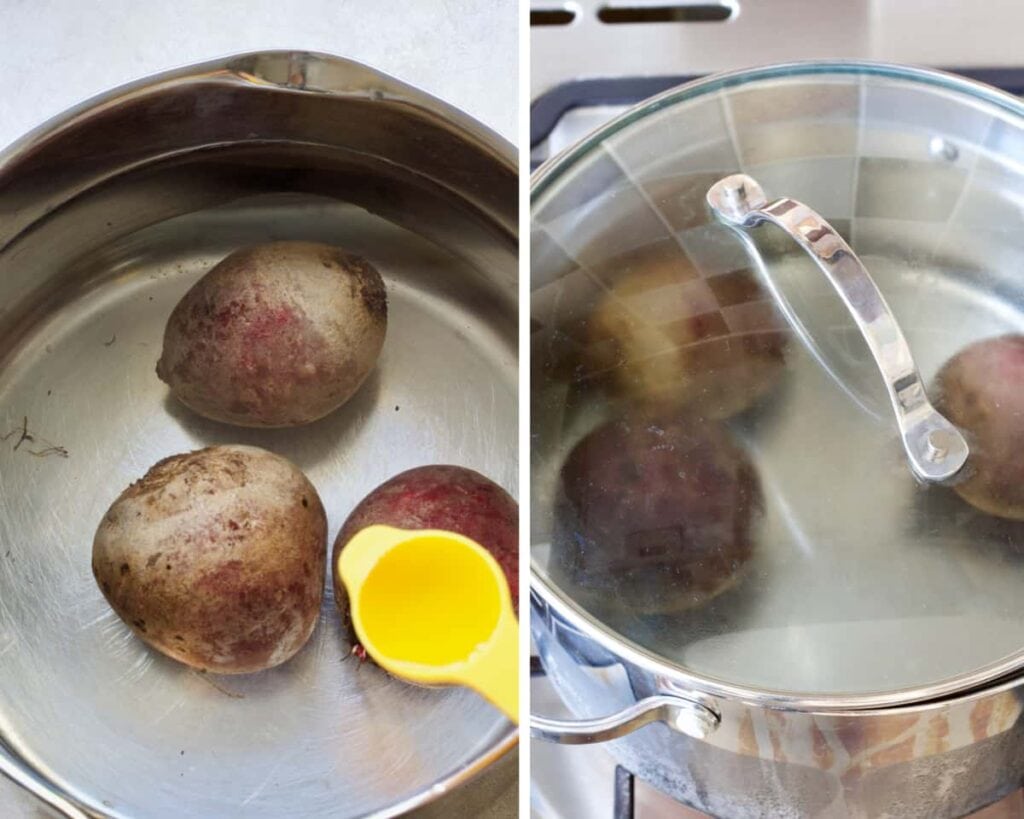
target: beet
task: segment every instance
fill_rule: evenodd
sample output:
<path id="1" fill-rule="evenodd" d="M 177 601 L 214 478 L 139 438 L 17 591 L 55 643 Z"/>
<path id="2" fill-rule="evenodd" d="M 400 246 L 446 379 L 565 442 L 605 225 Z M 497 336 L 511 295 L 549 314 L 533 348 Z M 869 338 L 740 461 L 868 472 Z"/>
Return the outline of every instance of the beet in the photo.
<path id="1" fill-rule="evenodd" d="M 296 653 L 308 640 L 318 622 L 323 592 L 327 529 L 326 515 L 316 490 L 298 468 L 282 457 L 250 446 L 218 446 L 165 458 L 119 495 L 100 522 L 93 544 L 92 569 L 96 581 L 113 610 L 138 636 L 160 652 L 197 669 L 219 673 L 248 673 L 280 665 Z"/>
<path id="2" fill-rule="evenodd" d="M 703 603 L 730 586 L 752 553 L 751 524 L 762 507 L 759 481 L 753 467 L 722 424 L 692 417 L 652 419 L 645 416 L 633 416 L 598 427 L 573 449 L 561 470 L 561 496 L 556 506 L 556 521 L 552 547 L 552 575 L 580 600 L 592 608 L 613 607 L 640 614 L 663 614 L 685 610 Z"/>
<path id="3" fill-rule="evenodd" d="M 1024 520 L 1024 357 L 1024 335 L 1008 335 L 976 342 L 958 353 L 943 366 L 937 376 L 937 409 L 964 432 L 970 451 L 962 480 L 954 486 L 955 491 L 969 503 L 987 514 L 1017 520 Z"/>
<path id="4" fill-rule="evenodd" d="M 682 258 L 667 260 L 648 257 L 640 250 L 628 258 L 629 273 L 618 280 L 597 305 L 587 321 L 587 369 L 632 408 L 646 408 L 660 414 L 683 411 L 708 418 L 725 419 L 748 409 L 773 391 L 785 372 L 788 333 L 770 298 L 749 271 L 737 271 L 705 279 Z"/>
<path id="5" fill-rule="evenodd" d="M 387 297 L 382 277 L 369 262 L 335 247 L 307 242 L 277 242 L 236 251 L 221 261 L 186 293 L 168 319 L 157 373 L 179 401 L 206 418 L 247 427 L 279 427 L 306 424 L 323 417 L 350 399 L 371 372 L 381 351 L 387 326 Z"/>
<path id="6" fill-rule="evenodd" d="M 504 489 L 479 473 L 463 467 L 447 465 L 430 465 L 416 468 L 403 472 L 377 487 L 359 503 L 346 520 L 335 542 L 332 560 L 336 604 L 347 618 L 347 596 L 337 570 L 338 558 L 342 549 L 357 533 L 368 526 L 380 524 L 403 529 L 437 529 L 455 532 L 475 541 L 488 550 L 503 569 L 508 582 L 514 607 L 518 610 L 518 504 Z"/>

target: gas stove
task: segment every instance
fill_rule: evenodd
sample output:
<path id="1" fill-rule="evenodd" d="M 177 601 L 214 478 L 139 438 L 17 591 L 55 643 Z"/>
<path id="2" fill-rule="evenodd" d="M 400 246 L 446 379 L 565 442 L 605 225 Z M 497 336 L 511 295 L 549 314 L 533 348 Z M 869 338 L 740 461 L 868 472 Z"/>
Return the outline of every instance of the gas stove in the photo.
<path id="1" fill-rule="evenodd" d="M 531 0 L 531 163 L 536 166 L 638 101 L 702 75 L 766 64 L 817 59 L 854 59 L 924 65 L 960 73 L 1018 94 L 1024 94 L 1024 63 L 1019 50 L 1019 33 L 1024 25 L 1024 5 L 1014 0 L 995 0 L 983 7 L 966 0 L 838 0 L 813 2 L 794 0 Z"/>

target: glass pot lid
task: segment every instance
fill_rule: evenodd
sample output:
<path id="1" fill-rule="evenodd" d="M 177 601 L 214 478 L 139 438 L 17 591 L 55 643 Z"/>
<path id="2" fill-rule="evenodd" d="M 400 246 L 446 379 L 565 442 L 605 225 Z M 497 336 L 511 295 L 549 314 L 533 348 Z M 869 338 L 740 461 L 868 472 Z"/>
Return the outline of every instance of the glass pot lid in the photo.
<path id="1" fill-rule="evenodd" d="M 984 683 L 1024 666 L 1024 215 L 1024 104 L 989 88 L 932 71 L 845 63 L 778 66 L 714 78 L 662 94 L 627 113 L 544 167 L 535 177 L 532 201 L 532 536 L 534 573 L 609 633 L 714 690 L 866 707 L 942 695 Z"/>

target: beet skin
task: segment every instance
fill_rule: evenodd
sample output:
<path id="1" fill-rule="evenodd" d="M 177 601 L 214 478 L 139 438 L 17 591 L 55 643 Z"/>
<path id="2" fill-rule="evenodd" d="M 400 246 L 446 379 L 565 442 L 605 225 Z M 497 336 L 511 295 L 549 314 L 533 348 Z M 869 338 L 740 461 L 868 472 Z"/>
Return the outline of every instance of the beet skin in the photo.
<path id="1" fill-rule="evenodd" d="M 342 549 L 360 530 L 372 525 L 386 525 L 402 529 L 437 529 L 455 532 L 475 541 L 487 549 L 503 569 L 509 584 L 513 605 L 518 606 L 518 504 L 504 489 L 479 473 L 462 467 L 446 465 L 430 465 L 416 468 L 403 472 L 377 487 L 358 504 L 344 524 L 335 542 L 332 559 L 335 599 L 340 611 L 347 616 L 347 596 L 337 571 L 338 558 Z"/>

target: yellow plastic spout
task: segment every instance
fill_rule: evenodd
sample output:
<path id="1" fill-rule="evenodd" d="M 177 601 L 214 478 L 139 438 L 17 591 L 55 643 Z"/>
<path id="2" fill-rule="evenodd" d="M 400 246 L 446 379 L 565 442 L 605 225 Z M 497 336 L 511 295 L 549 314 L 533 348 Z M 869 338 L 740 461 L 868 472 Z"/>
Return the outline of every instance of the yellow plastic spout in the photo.
<path id="1" fill-rule="evenodd" d="M 344 546 L 338 559 L 338 572 L 349 595 L 352 620 L 358 639 L 375 662 L 398 677 L 426 685 L 451 684 L 468 686 L 486 698 L 514 722 L 518 723 L 518 627 L 505 574 L 489 552 L 473 540 L 455 533 L 441 530 L 404 530 L 378 525 L 364 528 Z"/>

